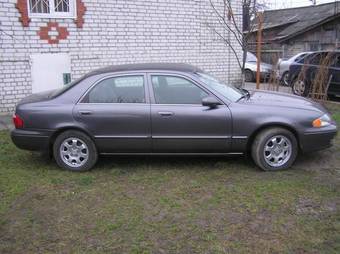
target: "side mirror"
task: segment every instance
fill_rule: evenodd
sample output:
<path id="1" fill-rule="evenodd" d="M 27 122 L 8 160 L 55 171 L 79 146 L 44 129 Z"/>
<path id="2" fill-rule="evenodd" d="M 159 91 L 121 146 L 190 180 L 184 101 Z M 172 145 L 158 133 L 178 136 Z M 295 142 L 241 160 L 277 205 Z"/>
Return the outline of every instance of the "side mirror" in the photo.
<path id="1" fill-rule="evenodd" d="M 219 105 L 221 105 L 221 102 L 214 97 L 213 96 L 209 96 L 202 99 L 202 104 L 203 106 L 207 106 L 211 108 L 215 108 Z"/>

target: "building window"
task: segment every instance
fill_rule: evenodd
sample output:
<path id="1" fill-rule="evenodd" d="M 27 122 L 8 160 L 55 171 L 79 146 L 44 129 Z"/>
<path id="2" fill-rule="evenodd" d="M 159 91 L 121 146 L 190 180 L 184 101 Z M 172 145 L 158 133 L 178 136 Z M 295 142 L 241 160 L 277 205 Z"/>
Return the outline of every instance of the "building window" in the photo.
<path id="1" fill-rule="evenodd" d="M 76 14 L 76 1 L 74 0 L 28 0 L 29 12 L 29 16 L 32 17 L 38 17 L 45 18 L 43 17 L 54 18 L 75 18 Z"/>

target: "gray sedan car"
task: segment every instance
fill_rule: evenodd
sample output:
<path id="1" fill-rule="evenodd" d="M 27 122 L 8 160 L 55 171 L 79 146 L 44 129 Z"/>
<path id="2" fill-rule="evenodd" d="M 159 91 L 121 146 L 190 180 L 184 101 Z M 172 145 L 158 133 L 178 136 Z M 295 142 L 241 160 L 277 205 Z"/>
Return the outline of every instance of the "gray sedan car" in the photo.
<path id="1" fill-rule="evenodd" d="M 74 171 L 88 170 L 94 166 L 99 154 L 127 155 L 224 155 L 249 153 L 259 167 L 265 170 L 274 170 L 285 169 L 291 166 L 299 152 L 309 152 L 329 147 L 338 128 L 326 110 L 319 104 L 301 97 L 274 92 L 240 90 L 224 84 L 197 68 L 182 64 L 135 64 L 108 67 L 94 71 L 86 75 L 61 89 L 28 96 L 18 103 L 13 119 L 16 127 L 11 134 L 13 142 L 20 148 L 29 150 L 50 151 L 60 167 Z"/>

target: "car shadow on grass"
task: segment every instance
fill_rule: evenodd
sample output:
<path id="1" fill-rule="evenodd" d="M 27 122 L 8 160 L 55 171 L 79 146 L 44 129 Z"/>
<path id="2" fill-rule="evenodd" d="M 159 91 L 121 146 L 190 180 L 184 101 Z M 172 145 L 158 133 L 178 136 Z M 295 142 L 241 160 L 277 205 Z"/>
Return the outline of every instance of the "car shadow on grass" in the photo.
<path id="1" fill-rule="evenodd" d="M 151 169 L 164 170 L 169 170 L 202 171 L 218 169 L 227 169 L 229 170 L 240 169 L 258 171 L 259 169 L 253 164 L 252 160 L 244 156 L 177 156 L 172 156 L 100 156 L 96 165 L 93 170 L 96 171 L 102 171 L 109 170 L 113 168 L 119 168 L 123 171 L 133 172 L 137 170 L 147 170 Z"/>
<path id="2" fill-rule="evenodd" d="M 129 155 L 114 155 L 110 156 L 106 155 L 101 155 L 91 172 L 104 172 L 116 169 L 121 174 L 131 173 L 141 170 L 157 170 L 161 171 L 168 170 L 176 170 L 195 171 L 197 172 L 211 170 L 238 170 L 256 172 L 264 172 L 259 168 L 258 168 L 250 157 L 245 155 L 241 156 L 175 156 L 153 156 L 149 155 L 145 156 Z M 300 154 L 290 170 L 296 170 L 300 169 L 308 171 L 312 171 L 340 167 L 339 158 L 337 158 L 338 154 L 334 149 L 326 149 L 328 150 L 306 154 Z M 58 167 L 53 159 L 49 158 L 45 155 L 40 155 L 33 152 L 31 156 L 35 164 L 43 165 L 52 170 L 63 170 Z"/>

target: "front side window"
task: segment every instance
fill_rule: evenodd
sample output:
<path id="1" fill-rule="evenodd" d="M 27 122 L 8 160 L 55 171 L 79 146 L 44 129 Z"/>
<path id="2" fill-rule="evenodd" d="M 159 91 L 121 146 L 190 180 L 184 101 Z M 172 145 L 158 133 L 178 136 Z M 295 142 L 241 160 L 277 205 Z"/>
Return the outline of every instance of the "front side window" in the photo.
<path id="1" fill-rule="evenodd" d="M 144 76 L 123 76 L 121 77 L 114 77 L 106 79 L 100 82 L 88 92 L 82 101 L 82 103 L 145 103 Z"/>
<path id="2" fill-rule="evenodd" d="M 181 77 L 161 75 L 153 75 L 151 79 L 152 79 L 152 83 L 155 99 L 157 104 L 202 104 L 202 99 L 209 95 L 203 90 L 190 81 L 186 79 Z"/>
<path id="3" fill-rule="evenodd" d="M 29 12 L 29 16 L 32 17 L 75 17 L 75 0 L 28 0 Z"/>

